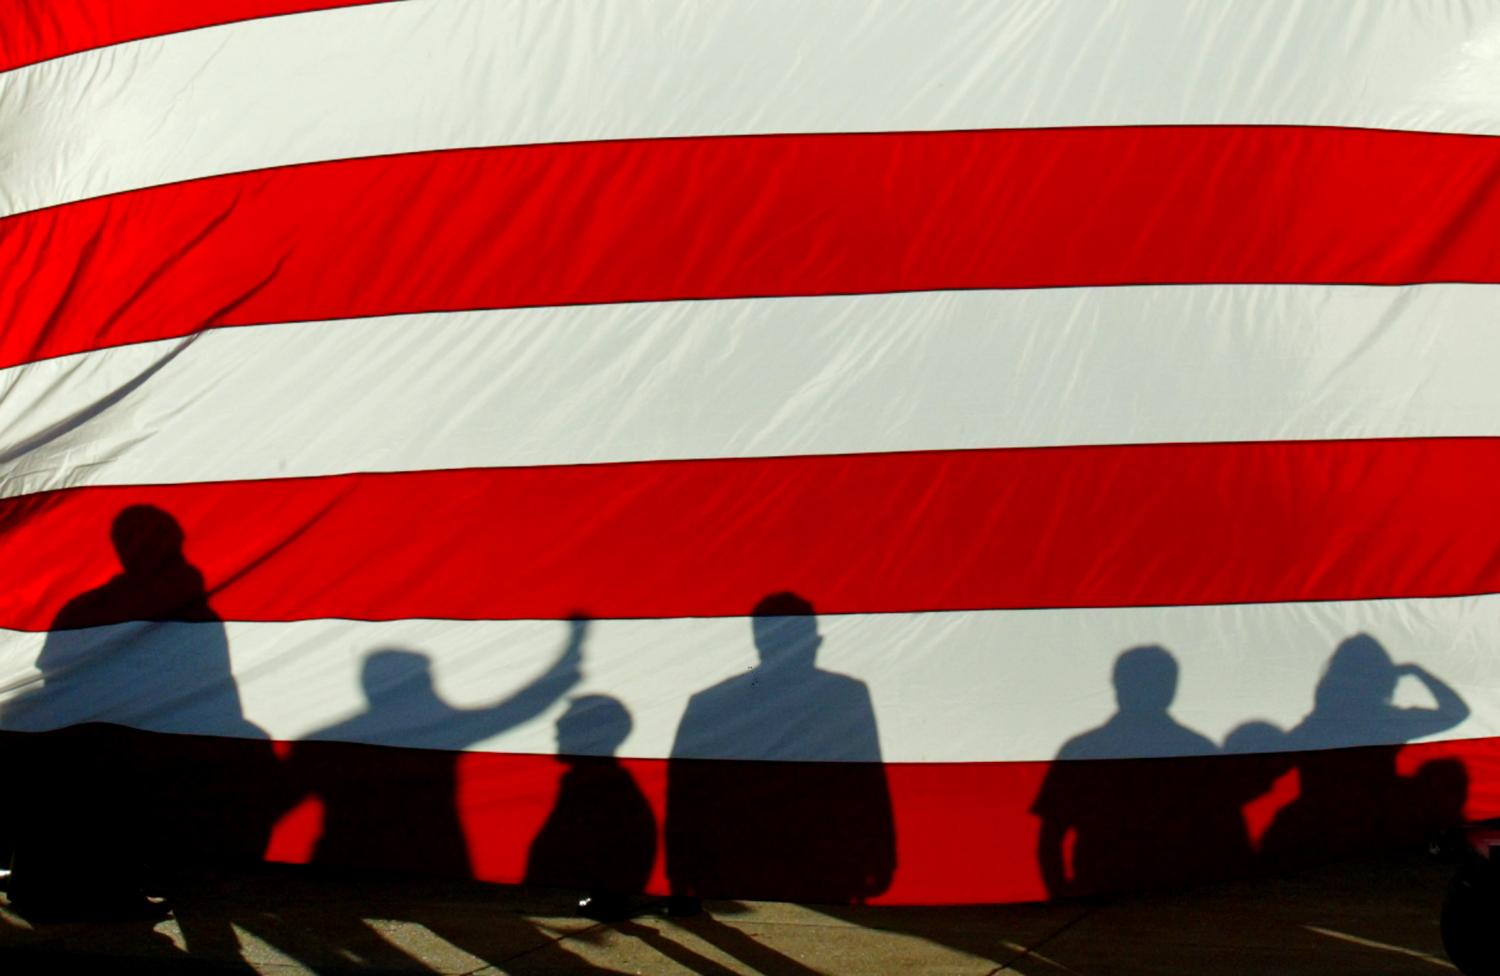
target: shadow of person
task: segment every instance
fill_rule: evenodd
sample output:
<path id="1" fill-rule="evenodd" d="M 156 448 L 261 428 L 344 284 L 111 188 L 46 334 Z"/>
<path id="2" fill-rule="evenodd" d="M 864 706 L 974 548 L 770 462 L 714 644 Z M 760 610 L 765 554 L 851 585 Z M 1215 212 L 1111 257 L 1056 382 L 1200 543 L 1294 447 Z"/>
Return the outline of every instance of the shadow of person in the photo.
<path id="1" fill-rule="evenodd" d="M 655 815 L 633 777 L 613 756 L 632 730 L 632 718 L 618 700 L 601 694 L 576 697 L 556 723 L 558 761 L 566 767 L 552 809 L 530 846 L 524 878 L 526 885 L 563 887 L 591 892 L 578 906 L 581 914 L 601 922 L 627 918 L 630 896 L 645 890 L 656 856 L 657 828 Z M 528 922 L 513 909 L 497 908 L 478 926 L 451 907 L 424 899 L 408 914 L 438 937 L 497 968 L 509 971 L 521 954 L 530 966 L 549 972 L 609 973 L 615 971 L 591 964 L 544 922 Z"/>
<path id="2" fill-rule="evenodd" d="M 1422 831 L 1452 824 L 1433 823 L 1434 818 L 1452 816 L 1454 784 L 1466 791 L 1468 777 L 1458 778 L 1450 767 L 1438 766 L 1428 772 L 1446 799 L 1436 808 L 1432 797 L 1418 796 L 1421 780 L 1402 777 L 1396 769 L 1401 744 L 1451 728 L 1468 718 L 1470 708 L 1452 688 L 1417 664 L 1395 664 L 1384 646 L 1368 634 L 1358 634 L 1342 642 L 1333 653 L 1315 689 L 1313 710 L 1287 734 L 1291 765 L 1298 771 L 1300 788 L 1297 798 L 1277 813 L 1261 842 L 1262 857 L 1271 865 L 1326 858 L 1422 840 Z M 1435 702 L 1431 707 L 1399 707 L 1392 702 L 1399 681 L 1408 676 L 1424 686 Z"/>
<path id="3" fill-rule="evenodd" d="M 579 903 L 580 913 L 602 921 L 628 917 L 630 897 L 644 892 L 655 860 L 657 828 L 655 816 L 634 778 L 613 755 L 629 734 L 633 725 L 628 710 L 616 699 L 598 694 L 575 698 L 556 725 L 558 760 L 567 767 L 559 785 L 556 803 L 530 847 L 525 877 L 526 884 L 576 888 L 590 893 Z"/>
<path id="4" fill-rule="evenodd" d="M 184 554 L 185 534 L 175 518 L 158 507 L 136 504 L 117 513 L 109 533 L 122 571 L 101 585 L 72 598 L 58 613 L 38 658 L 37 684 L 5 704 L 0 726 L 29 733 L 20 752 L 25 756 L 11 887 L 12 902 L 41 916 L 114 914 L 147 911 L 140 891 L 146 869 L 256 860 L 263 854 L 276 810 L 277 761 L 266 733 L 245 718 L 223 624 L 211 607 L 203 576 Z"/>
<path id="5" fill-rule="evenodd" d="M 1443 836 L 1464 822 L 1464 813 L 1470 783 L 1467 769 L 1462 761 L 1454 758 L 1428 760 L 1407 779 L 1404 791 L 1407 798 L 1407 808 L 1413 832 L 1434 843 L 1447 839 Z"/>
<path id="6" fill-rule="evenodd" d="M 895 866 L 895 837 L 892 811 L 871 698 L 863 681 L 817 668 L 816 655 L 822 642 L 812 605 L 794 593 L 779 593 L 764 598 L 754 609 L 751 629 L 760 664 L 691 697 L 678 729 L 669 764 L 664 835 L 668 878 L 676 910 L 690 912 L 700 897 L 764 898 L 859 904 L 887 889 Z"/>
<path id="7" fill-rule="evenodd" d="M 387 648 L 368 655 L 361 669 L 361 679 L 368 710 L 310 734 L 291 748 L 286 761 L 289 776 L 301 796 L 314 795 L 323 805 L 323 829 L 310 858 L 315 863 L 356 867 L 379 867 L 441 875 L 472 876 L 471 864 L 458 806 L 458 763 L 464 749 L 538 717 L 581 680 L 582 650 L 589 624 L 584 619 L 573 619 L 564 649 L 547 670 L 518 691 L 493 705 L 457 709 L 441 699 L 435 689 L 428 656 L 411 651 Z M 412 748 L 397 749 L 371 744 L 392 741 Z"/>
<path id="8" fill-rule="evenodd" d="M 1039 869 L 1050 896 L 1057 897 L 1113 890 L 1169 886 L 1242 871 L 1253 861 L 1235 785 L 1213 755 L 1219 751 L 1211 740 L 1179 723 L 1168 711 L 1176 696 L 1179 666 L 1171 654 L 1159 646 L 1140 646 L 1120 654 L 1112 672 L 1118 711 L 1103 724 L 1066 742 L 1048 771 L 1031 809 L 1040 820 L 1037 855 Z"/>

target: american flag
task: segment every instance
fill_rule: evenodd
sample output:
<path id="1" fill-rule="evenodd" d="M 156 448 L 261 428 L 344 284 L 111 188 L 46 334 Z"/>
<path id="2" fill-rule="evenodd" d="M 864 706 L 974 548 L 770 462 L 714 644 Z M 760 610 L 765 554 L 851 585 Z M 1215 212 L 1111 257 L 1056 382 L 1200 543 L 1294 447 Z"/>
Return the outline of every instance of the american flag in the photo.
<path id="1" fill-rule="evenodd" d="M 403 2 L 0 0 L 0 726 L 18 751 L 49 729 L 103 727 L 129 760 L 90 759 L 63 778 L 126 777 L 177 844 L 270 858 L 456 870 L 487 880 L 577 883 L 617 870 L 626 889 L 912 903 L 991 902 L 1234 873 L 1334 849 L 1405 842 L 1428 828 L 1500 811 L 1500 533 L 1489 530 L 1500 482 L 1500 5 L 1211 0 L 920 2 L 916 0 L 407 0 Z M 575 799 L 581 811 L 624 803 L 631 829 L 557 817 Z"/>

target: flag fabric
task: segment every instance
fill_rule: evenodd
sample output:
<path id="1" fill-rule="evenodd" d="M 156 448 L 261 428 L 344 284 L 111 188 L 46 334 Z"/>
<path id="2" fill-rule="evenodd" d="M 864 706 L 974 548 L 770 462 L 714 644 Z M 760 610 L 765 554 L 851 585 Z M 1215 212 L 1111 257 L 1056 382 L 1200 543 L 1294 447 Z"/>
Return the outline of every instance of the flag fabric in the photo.
<path id="1" fill-rule="evenodd" d="M 1208 0 L 918 2 L 407 0 L 393 2 L 2 0 L 0 31 L 0 729 L 47 801 L 16 821 L 90 832 L 107 788 L 180 849 L 461 873 L 488 880 L 823 901 L 994 902 L 1215 878 L 1344 851 L 1408 843 L 1462 818 L 1500 814 L 1500 390 L 1500 5 Z"/>

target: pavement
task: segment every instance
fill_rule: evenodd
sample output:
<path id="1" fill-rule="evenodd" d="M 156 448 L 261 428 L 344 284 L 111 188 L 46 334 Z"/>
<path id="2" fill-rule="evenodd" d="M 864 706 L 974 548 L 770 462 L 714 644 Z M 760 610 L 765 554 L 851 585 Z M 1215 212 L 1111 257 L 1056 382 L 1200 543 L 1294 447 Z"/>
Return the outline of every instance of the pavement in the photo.
<path id="1" fill-rule="evenodd" d="M 602 924 L 572 916 L 569 893 L 421 879 L 326 874 L 304 868 L 266 868 L 238 875 L 193 878 L 174 895 L 172 916 L 163 921 L 30 925 L 0 900 L 0 973 L 52 972 L 67 966 L 106 973 L 136 972 L 537 974 L 612 973 L 797 976 L 843 974 L 1147 974 L 1425 974 L 1456 973 L 1442 951 L 1437 914 L 1453 867 L 1415 853 L 1368 858 L 1290 874 L 1161 894 L 1111 897 L 1041 905 L 938 907 L 832 907 L 759 902 L 709 902 L 701 917 L 666 918 L 652 907 L 626 923 Z"/>

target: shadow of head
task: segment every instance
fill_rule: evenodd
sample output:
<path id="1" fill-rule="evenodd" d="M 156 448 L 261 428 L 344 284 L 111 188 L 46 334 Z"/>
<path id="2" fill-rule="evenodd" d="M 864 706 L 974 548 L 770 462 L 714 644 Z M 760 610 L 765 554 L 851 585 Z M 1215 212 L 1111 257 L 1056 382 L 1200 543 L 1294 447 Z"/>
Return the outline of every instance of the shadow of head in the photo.
<path id="1" fill-rule="evenodd" d="M 613 697 L 602 695 L 585 695 L 571 699 L 568 710 L 556 721 L 556 738 L 559 754 L 566 755 L 607 756 L 613 755 L 629 735 L 633 726 L 630 713 L 622 703 Z"/>
<path id="2" fill-rule="evenodd" d="M 185 562 L 183 551 L 185 535 L 180 525 L 171 515 L 159 508 L 149 505 L 135 505 L 123 509 L 114 519 L 111 529 L 111 539 L 121 565 L 127 575 L 148 575 Z"/>
<path id="3" fill-rule="evenodd" d="M 814 668 L 817 650 L 822 643 L 813 606 L 799 595 L 789 592 L 770 594 L 758 602 L 752 613 L 753 639 L 762 664 L 779 667 Z"/>
<path id="4" fill-rule="evenodd" d="M 404 699 L 409 702 L 416 696 L 435 697 L 430 659 L 425 655 L 407 650 L 385 649 L 373 652 L 365 658 L 361 671 L 361 682 L 366 697 L 371 706 L 394 705 Z"/>
<path id="5" fill-rule="evenodd" d="M 1388 652 L 1377 640 L 1366 634 L 1358 634 L 1343 641 L 1331 656 L 1315 691 L 1315 708 L 1320 711 L 1344 711 L 1379 707 L 1389 704 L 1395 691 L 1399 674 Z"/>
<path id="6" fill-rule="evenodd" d="M 1225 739 L 1223 752 L 1235 754 L 1255 754 L 1274 753 L 1287 747 L 1285 732 L 1271 723 L 1263 720 L 1253 720 L 1244 723 L 1232 730 Z"/>
<path id="7" fill-rule="evenodd" d="M 1118 657 L 1114 665 L 1113 680 L 1118 707 L 1121 712 L 1136 714 L 1165 712 L 1174 700 L 1178 681 L 1178 665 L 1173 656 L 1161 646 L 1151 645 L 1128 649 Z"/>
<path id="8" fill-rule="evenodd" d="M 1462 761 L 1454 758 L 1444 758 L 1427 761 L 1412 774 L 1408 787 L 1411 809 L 1418 828 L 1427 831 L 1441 831 L 1456 827 L 1465 821 L 1465 808 L 1468 797 L 1470 782 L 1466 767 Z"/>

